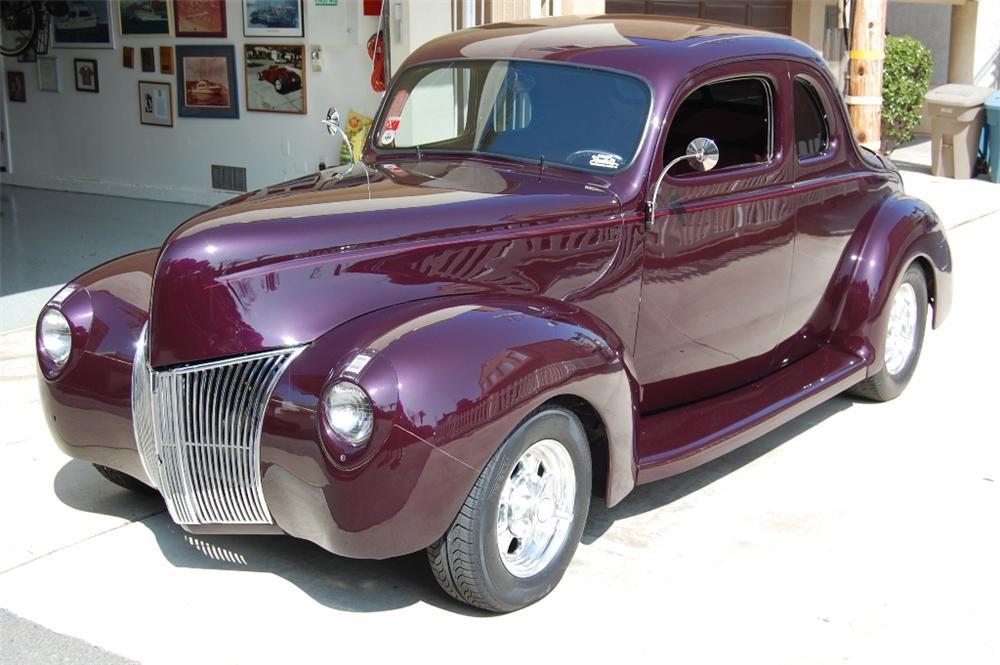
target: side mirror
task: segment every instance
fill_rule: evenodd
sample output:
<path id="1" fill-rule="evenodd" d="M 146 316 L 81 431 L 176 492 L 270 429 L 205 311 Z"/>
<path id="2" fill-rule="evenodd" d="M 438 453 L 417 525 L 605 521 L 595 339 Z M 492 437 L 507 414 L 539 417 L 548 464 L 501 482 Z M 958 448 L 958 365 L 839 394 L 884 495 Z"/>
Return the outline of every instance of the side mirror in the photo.
<path id="1" fill-rule="evenodd" d="M 335 136 L 339 135 L 346 144 L 351 158 L 352 165 L 356 164 L 357 161 L 351 141 L 344 131 L 341 125 L 339 112 L 336 107 L 330 107 L 322 123 L 327 129 L 328 133 Z"/>
<path id="2" fill-rule="evenodd" d="M 339 112 L 336 107 L 330 107 L 326 115 L 326 119 L 322 121 L 331 135 L 337 135 L 341 130 L 340 117 Z"/>
<path id="3" fill-rule="evenodd" d="M 716 166 L 719 160 L 719 150 L 717 144 L 711 139 L 702 137 L 694 139 L 688 144 L 685 157 L 692 168 L 701 171 L 706 171 L 710 170 Z"/>
<path id="4" fill-rule="evenodd" d="M 652 196 L 645 204 L 646 212 L 646 220 L 645 224 L 647 232 L 652 229 L 655 218 L 655 208 L 663 181 L 670 169 L 680 162 L 686 160 L 693 169 L 700 171 L 708 171 L 715 167 L 719 160 L 719 150 L 717 144 L 709 138 L 701 137 L 693 140 L 689 143 L 684 154 L 674 159 L 665 166 L 660 173 L 655 183 Z"/>

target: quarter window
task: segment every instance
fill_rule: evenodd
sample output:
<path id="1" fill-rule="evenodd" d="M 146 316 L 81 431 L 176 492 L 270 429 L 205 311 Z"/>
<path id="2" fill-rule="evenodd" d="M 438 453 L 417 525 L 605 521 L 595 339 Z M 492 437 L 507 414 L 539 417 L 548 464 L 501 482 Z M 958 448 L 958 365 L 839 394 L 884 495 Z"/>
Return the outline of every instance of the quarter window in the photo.
<path id="1" fill-rule="evenodd" d="M 719 147 L 719 161 L 716 169 L 767 162 L 771 156 L 771 101 L 770 88 L 765 81 L 755 78 L 745 78 L 718 82 L 700 87 L 688 96 L 678 109 L 673 119 L 665 145 L 664 164 L 685 153 L 688 143 L 695 138 L 704 137 L 712 139 Z M 683 160 L 670 171 L 674 175 L 681 175 L 694 170 Z"/>
<path id="2" fill-rule="evenodd" d="M 825 152 L 828 146 L 829 136 L 825 113 L 816 90 L 809 83 L 802 79 L 795 79 L 793 97 L 795 130 L 796 152 L 800 159 L 817 156 Z"/>

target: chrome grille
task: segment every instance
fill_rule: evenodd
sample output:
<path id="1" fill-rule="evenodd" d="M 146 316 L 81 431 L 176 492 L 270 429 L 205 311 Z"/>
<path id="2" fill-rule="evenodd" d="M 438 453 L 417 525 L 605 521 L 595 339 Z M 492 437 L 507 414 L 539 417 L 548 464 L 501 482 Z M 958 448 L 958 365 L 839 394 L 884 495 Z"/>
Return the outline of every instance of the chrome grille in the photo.
<path id="1" fill-rule="evenodd" d="M 181 524 L 270 524 L 272 520 L 263 496 L 260 473 L 260 434 L 267 402 L 280 376 L 304 347 L 291 348 L 187 366 L 165 371 L 152 371 L 148 366 L 145 328 L 137 348 L 133 374 L 133 419 L 138 449 L 147 473 L 163 495 L 173 520 Z"/>

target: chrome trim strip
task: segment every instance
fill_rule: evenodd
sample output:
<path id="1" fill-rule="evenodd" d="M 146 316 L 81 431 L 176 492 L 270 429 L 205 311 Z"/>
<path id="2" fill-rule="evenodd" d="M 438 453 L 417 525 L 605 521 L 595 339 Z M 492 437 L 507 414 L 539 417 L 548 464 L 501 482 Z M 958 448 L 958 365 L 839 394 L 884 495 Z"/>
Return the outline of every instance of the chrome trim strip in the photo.
<path id="1" fill-rule="evenodd" d="M 263 493 L 260 466 L 260 435 L 268 402 L 279 379 L 305 346 L 282 349 L 156 371 L 149 367 L 146 349 L 147 335 L 145 327 L 138 342 L 133 373 L 133 419 L 137 444 L 144 468 L 164 496 L 172 518 L 180 524 L 273 524 Z"/>

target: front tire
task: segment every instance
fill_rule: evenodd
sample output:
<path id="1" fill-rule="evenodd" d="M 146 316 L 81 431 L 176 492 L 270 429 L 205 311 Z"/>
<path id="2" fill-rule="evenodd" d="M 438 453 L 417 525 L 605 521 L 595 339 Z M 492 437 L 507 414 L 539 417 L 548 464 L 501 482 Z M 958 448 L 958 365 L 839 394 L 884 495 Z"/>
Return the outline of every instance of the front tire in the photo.
<path id="1" fill-rule="evenodd" d="M 889 308 L 883 340 L 883 366 L 880 371 L 851 388 L 848 392 L 855 396 L 883 403 L 897 397 L 905 390 L 913 375 L 920 357 L 926 324 L 928 305 L 928 295 L 926 279 L 922 270 L 917 264 L 911 264 L 894 287 L 892 296 L 887 304 Z"/>
<path id="2" fill-rule="evenodd" d="M 560 407 L 544 407 L 531 414 L 503 443 L 483 470 L 448 532 L 427 550 L 432 571 L 444 590 L 459 601 L 493 612 L 508 612 L 522 608 L 546 596 L 559 582 L 573 557 L 586 521 L 591 493 L 591 459 L 587 436 L 574 413 Z"/>
<path id="3" fill-rule="evenodd" d="M 151 495 L 159 493 L 155 489 L 149 486 L 135 478 L 118 470 L 94 463 L 93 466 L 104 478 L 119 486 L 134 492 Z"/>

